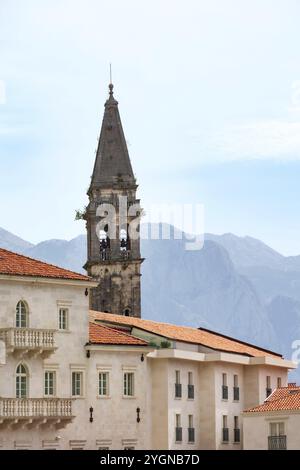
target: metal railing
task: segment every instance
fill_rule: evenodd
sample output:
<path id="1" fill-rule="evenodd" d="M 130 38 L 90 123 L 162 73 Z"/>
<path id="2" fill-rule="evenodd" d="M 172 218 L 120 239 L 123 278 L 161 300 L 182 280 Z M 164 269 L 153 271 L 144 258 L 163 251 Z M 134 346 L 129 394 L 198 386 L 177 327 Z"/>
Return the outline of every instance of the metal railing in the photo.
<path id="1" fill-rule="evenodd" d="M 222 388 L 222 399 L 227 400 L 228 400 L 228 386 L 223 385 Z"/>
<path id="2" fill-rule="evenodd" d="M 188 399 L 194 399 L 194 385 L 189 384 L 188 387 Z"/>
<path id="3" fill-rule="evenodd" d="M 182 385 L 178 383 L 175 383 L 175 398 L 181 398 L 182 396 Z"/>
<path id="4" fill-rule="evenodd" d="M 281 435 L 283 436 L 269 436 L 268 439 L 268 449 L 271 450 L 286 450 L 287 448 L 287 439 L 286 435 Z"/>
<path id="5" fill-rule="evenodd" d="M 26 398 L 22 399 L 14 398 L 0 398 L 0 418 L 41 418 L 43 417 L 72 418 L 72 399 L 52 398 Z"/>
<path id="6" fill-rule="evenodd" d="M 51 349 L 55 348 L 55 344 L 54 335 L 55 330 L 42 329 L 22 328 L 7 328 L 5 329 L 0 329 L 0 339 L 4 340 L 8 349 L 12 348 L 15 349 L 36 349 Z"/>
<path id="7" fill-rule="evenodd" d="M 224 442 L 228 442 L 229 440 L 229 428 L 222 428 L 222 441 Z"/>
<path id="8" fill-rule="evenodd" d="M 240 391 L 239 387 L 233 387 L 233 393 L 234 401 L 239 401 L 240 397 Z"/>
<path id="9" fill-rule="evenodd" d="M 191 443 L 195 442 L 195 429 L 193 428 L 188 428 L 188 442 Z"/>
<path id="10" fill-rule="evenodd" d="M 240 430 L 239 428 L 235 428 L 234 431 L 234 442 L 236 443 L 240 443 Z"/>
<path id="11" fill-rule="evenodd" d="M 175 438 L 176 442 L 182 442 L 182 427 L 176 427 L 175 430 Z"/>

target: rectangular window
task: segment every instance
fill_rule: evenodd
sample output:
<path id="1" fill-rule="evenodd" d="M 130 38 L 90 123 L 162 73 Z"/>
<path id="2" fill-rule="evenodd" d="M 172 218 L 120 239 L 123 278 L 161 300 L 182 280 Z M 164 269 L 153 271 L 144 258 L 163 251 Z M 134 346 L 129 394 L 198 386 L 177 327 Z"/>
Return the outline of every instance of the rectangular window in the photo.
<path id="1" fill-rule="evenodd" d="M 287 448 L 287 437 L 285 434 L 285 426 L 284 422 L 279 422 L 275 423 L 270 423 L 270 434 L 268 437 L 268 449 L 271 450 L 286 450 Z"/>
<path id="2" fill-rule="evenodd" d="M 278 377 L 277 380 L 277 388 L 281 388 L 282 386 L 282 381 L 281 377 Z"/>
<path id="3" fill-rule="evenodd" d="M 222 418 L 222 426 L 223 424 L 222 433 L 222 441 L 224 442 L 228 442 L 229 440 L 229 434 L 228 423 L 228 419 L 227 415 L 223 415 Z"/>
<path id="4" fill-rule="evenodd" d="M 108 396 L 109 394 L 109 373 L 107 372 L 100 372 L 99 375 L 99 396 Z"/>
<path id="5" fill-rule="evenodd" d="M 234 375 L 234 385 L 233 389 L 234 401 L 239 401 L 239 380 L 238 375 Z"/>
<path id="6" fill-rule="evenodd" d="M 68 309 L 64 308 L 60 308 L 59 311 L 59 329 L 62 330 L 67 330 L 68 328 Z"/>
<path id="7" fill-rule="evenodd" d="M 44 392 L 45 396 L 55 396 L 56 392 L 55 390 L 56 388 L 56 373 L 53 371 L 45 371 L 45 375 Z"/>
<path id="8" fill-rule="evenodd" d="M 228 390 L 227 379 L 227 375 L 228 374 L 224 373 L 222 375 L 222 399 L 224 400 L 228 400 Z"/>
<path id="9" fill-rule="evenodd" d="M 21 375 L 17 375 L 16 380 L 16 398 L 26 398 L 27 396 L 27 377 L 20 374 Z"/>
<path id="10" fill-rule="evenodd" d="M 195 439 L 195 431 L 194 426 L 193 415 L 188 415 L 188 442 L 190 443 L 194 443 Z"/>
<path id="11" fill-rule="evenodd" d="M 239 418 L 238 416 L 234 416 L 234 441 L 235 443 L 239 443 L 240 441 L 240 433 L 239 422 Z"/>
<path id="12" fill-rule="evenodd" d="M 239 418 L 238 416 L 234 416 L 234 428 L 237 429 L 239 428 Z"/>
<path id="13" fill-rule="evenodd" d="M 271 376 L 266 376 L 266 396 L 268 399 L 269 394 L 270 396 L 272 392 L 271 383 Z"/>
<path id="14" fill-rule="evenodd" d="M 130 372 L 126 372 L 125 374 L 124 372 L 124 379 L 123 388 L 124 396 L 134 396 L 134 373 Z"/>
<path id="15" fill-rule="evenodd" d="M 285 429 L 284 422 L 279 422 L 277 423 L 270 423 L 270 434 L 272 437 L 276 437 L 283 436 L 285 433 Z"/>
<path id="16" fill-rule="evenodd" d="M 72 372 L 72 396 L 77 396 L 79 397 L 83 395 L 83 373 L 81 372 Z"/>
<path id="17" fill-rule="evenodd" d="M 182 387 L 180 381 L 180 372 L 181 371 L 177 370 L 175 372 L 175 398 L 181 398 L 182 396 Z"/>
<path id="18" fill-rule="evenodd" d="M 176 414 L 175 419 L 175 425 L 176 423 L 175 432 L 175 441 L 178 442 L 182 442 L 182 433 L 181 420 L 181 416 L 180 414 Z"/>

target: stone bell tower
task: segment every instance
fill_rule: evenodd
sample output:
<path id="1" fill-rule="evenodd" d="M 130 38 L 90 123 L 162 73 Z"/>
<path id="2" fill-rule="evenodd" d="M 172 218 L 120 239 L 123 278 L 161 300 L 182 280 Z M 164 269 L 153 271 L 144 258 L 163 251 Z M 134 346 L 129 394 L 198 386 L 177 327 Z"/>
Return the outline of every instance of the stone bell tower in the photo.
<path id="1" fill-rule="evenodd" d="M 140 271 L 142 260 L 140 250 L 139 223 L 141 211 L 139 202 L 136 198 L 137 185 L 132 168 L 118 108 L 118 103 L 113 96 L 113 85 L 109 84 L 109 97 L 105 104 L 105 109 L 94 168 L 88 193 L 89 203 L 84 217 L 86 221 L 88 241 L 88 258 L 85 268 L 90 276 L 99 283 L 98 287 L 91 290 L 90 307 L 94 310 L 135 317 L 141 317 L 141 300 Z"/>

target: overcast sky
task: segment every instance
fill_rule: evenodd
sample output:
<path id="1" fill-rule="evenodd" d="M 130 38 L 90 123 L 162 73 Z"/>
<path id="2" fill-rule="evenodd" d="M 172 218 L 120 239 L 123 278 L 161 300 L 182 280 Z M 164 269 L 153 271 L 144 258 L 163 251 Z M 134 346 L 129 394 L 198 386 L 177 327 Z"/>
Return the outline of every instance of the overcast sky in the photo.
<path id="1" fill-rule="evenodd" d="M 33 242 L 51 238 L 71 238 L 84 232 L 84 223 L 74 221 L 74 211 L 87 203 L 86 193 L 93 165 L 109 78 L 109 62 L 113 63 L 113 79 L 133 166 L 140 185 L 139 195 L 146 210 L 153 203 L 203 203 L 205 207 L 205 230 L 214 233 L 232 232 L 238 235 L 250 235 L 261 239 L 284 254 L 300 254 L 300 53 L 300 0 L 125 0 L 0 0 L 0 162 L 1 180 L 0 191 L 1 211 L 0 226 Z"/>

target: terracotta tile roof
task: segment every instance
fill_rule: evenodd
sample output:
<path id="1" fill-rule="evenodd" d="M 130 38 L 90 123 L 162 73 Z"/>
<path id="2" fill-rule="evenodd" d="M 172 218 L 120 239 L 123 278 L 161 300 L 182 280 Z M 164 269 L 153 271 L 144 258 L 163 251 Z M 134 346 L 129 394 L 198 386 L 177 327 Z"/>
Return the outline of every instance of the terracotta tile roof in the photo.
<path id="1" fill-rule="evenodd" d="M 40 261 L 0 248 L 0 274 L 16 276 L 28 276 L 46 278 L 55 278 L 87 281 L 91 280 L 89 277 Z"/>
<path id="2" fill-rule="evenodd" d="M 101 325 L 90 322 L 89 325 L 89 337 L 90 343 L 94 344 L 113 345 L 125 345 L 146 346 L 149 344 L 145 341 L 140 339 L 123 332 Z"/>
<path id="3" fill-rule="evenodd" d="M 292 386 L 284 387 L 276 389 L 265 401 L 263 404 L 247 410 L 246 409 L 245 413 L 265 412 L 279 411 L 300 410 L 300 386 Z"/>
<path id="4" fill-rule="evenodd" d="M 91 311 L 90 316 L 92 320 L 99 320 L 111 324 L 122 325 L 130 327 L 135 327 L 161 336 L 171 340 L 186 342 L 200 345 L 208 347 L 218 351 L 228 352 L 245 355 L 253 357 L 262 357 L 266 356 L 280 358 L 283 356 L 263 349 L 207 330 L 158 322 L 131 317 L 127 317 L 113 314 Z"/>

